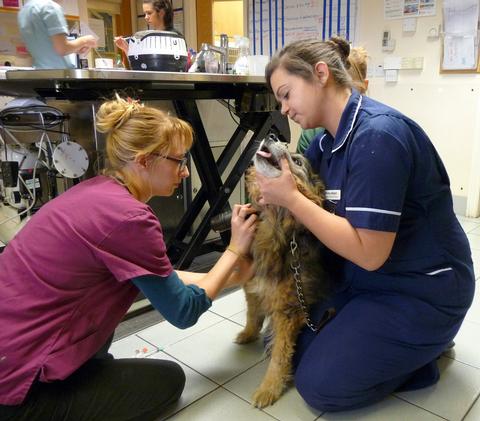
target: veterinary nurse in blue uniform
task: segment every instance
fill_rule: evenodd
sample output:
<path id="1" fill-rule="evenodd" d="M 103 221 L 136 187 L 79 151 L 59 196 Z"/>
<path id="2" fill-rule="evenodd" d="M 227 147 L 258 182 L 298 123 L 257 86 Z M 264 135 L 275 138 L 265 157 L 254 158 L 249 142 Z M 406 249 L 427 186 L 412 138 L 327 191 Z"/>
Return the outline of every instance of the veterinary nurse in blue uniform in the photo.
<path id="1" fill-rule="evenodd" d="M 321 303 L 311 310 L 311 317 L 319 321 L 327 307 L 334 307 L 337 313 L 317 335 L 305 327 L 298 340 L 295 358 L 295 383 L 299 392 L 309 405 L 321 411 L 337 411 L 357 408 L 371 404 L 398 390 L 412 390 L 434 384 L 440 379 L 436 360 L 456 335 L 473 298 L 475 280 L 468 241 L 454 214 L 448 176 L 441 160 L 427 135 L 416 123 L 397 111 L 351 90 L 351 80 L 346 68 L 349 46 L 344 39 L 334 38 L 326 42 L 302 41 L 288 45 L 273 57 L 266 70 L 267 81 L 280 104 L 282 111 L 305 129 L 321 126 L 326 128 L 325 134 L 311 144 L 305 154 L 326 183 L 326 209 L 316 206 L 297 190 L 286 161 L 282 162 L 282 175 L 276 179 L 257 176 L 264 203 L 287 207 L 327 248 L 326 265 L 338 287 L 328 303 Z"/>

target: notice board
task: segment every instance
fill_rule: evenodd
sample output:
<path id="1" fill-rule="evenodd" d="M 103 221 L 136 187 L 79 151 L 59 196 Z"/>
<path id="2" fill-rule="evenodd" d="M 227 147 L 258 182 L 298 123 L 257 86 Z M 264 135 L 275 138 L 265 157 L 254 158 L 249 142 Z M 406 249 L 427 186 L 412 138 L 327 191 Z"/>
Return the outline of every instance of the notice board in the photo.
<path id="1" fill-rule="evenodd" d="M 272 55 L 276 50 L 293 41 L 315 38 L 325 40 L 335 35 L 340 35 L 352 42 L 354 41 L 358 0 L 249 0 L 248 7 L 248 24 L 250 43 L 250 50 L 252 54 Z"/>

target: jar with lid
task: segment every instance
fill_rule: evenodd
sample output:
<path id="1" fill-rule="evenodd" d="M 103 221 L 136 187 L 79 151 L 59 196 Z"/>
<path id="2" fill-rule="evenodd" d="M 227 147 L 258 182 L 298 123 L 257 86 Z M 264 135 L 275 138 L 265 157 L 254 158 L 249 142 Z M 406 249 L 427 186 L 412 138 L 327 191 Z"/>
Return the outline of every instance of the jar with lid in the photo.
<path id="1" fill-rule="evenodd" d="M 219 62 L 217 56 L 215 52 L 211 50 L 207 50 L 204 54 L 205 72 L 208 73 L 218 73 L 219 71 Z"/>

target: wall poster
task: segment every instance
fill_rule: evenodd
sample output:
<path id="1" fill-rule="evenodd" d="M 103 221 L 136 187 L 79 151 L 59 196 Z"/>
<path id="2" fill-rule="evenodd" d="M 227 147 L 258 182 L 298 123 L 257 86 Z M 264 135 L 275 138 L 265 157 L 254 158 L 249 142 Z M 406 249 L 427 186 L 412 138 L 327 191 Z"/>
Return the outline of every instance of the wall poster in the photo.
<path id="1" fill-rule="evenodd" d="M 398 19 L 411 17 L 436 16 L 436 6 L 437 0 L 384 0 L 384 11 L 385 19 Z"/>
<path id="2" fill-rule="evenodd" d="M 249 0 L 248 21 L 250 44 L 250 50 L 252 54 L 271 55 L 278 49 L 289 43 L 299 40 L 316 38 L 326 40 L 335 35 L 341 36 L 353 42 L 355 34 L 357 7 L 357 0 Z"/>

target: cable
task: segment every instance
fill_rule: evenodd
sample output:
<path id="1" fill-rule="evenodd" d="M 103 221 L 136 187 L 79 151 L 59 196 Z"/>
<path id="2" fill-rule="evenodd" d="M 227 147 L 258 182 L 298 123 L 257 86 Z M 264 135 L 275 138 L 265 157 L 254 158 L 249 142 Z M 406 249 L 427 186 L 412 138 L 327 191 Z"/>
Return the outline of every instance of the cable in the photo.
<path id="1" fill-rule="evenodd" d="M 20 181 L 23 185 L 28 193 L 32 201 L 30 205 L 22 211 L 12 216 L 0 221 L 0 225 L 4 224 L 12 220 L 20 217 L 26 213 L 28 214 L 35 205 L 37 201 L 36 192 L 36 175 L 39 162 L 43 164 L 49 171 L 52 168 L 50 158 L 53 152 L 53 146 L 48 133 L 49 132 L 62 134 L 62 141 L 68 141 L 69 137 L 69 133 L 65 129 L 65 124 L 68 119 L 63 113 L 59 116 L 59 111 L 53 107 L 41 106 L 42 110 L 46 108 L 53 110 L 53 114 L 58 117 L 56 121 L 46 124 L 42 111 L 36 112 L 36 107 L 29 107 L 31 112 L 27 114 L 38 114 L 41 121 L 41 127 L 31 123 L 23 124 L 23 127 L 28 127 L 28 130 L 19 128 L 19 126 L 11 125 L 7 129 L 5 122 L 0 113 L 0 126 L 13 141 L 23 152 L 23 158 L 18 165 L 20 169 L 27 156 L 30 151 L 22 144 L 18 140 L 12 133 L 19 132 L 35 132 L 41 129 L 42 133 L 39 141 L 35 143 L 38 149 L 38 152 L 33 169 L 32 176 L 32 190 L 28 186 L 20 173 L 18 176 Z M 6 140 L 0 134 L 0 139 L 5 149 L 5 158 L 8 159 Z M 14 111 L 25 113 L 26 107 L 16 107 L 8 110 L 9 112 Z M 17 207 L 7 197 L 7 203 L 11 206 L 15 208 Z M 61 130 L 55 130 L 50 128 L 61 125 Z M 45 160 L 40 159 L 42 152 L 45 157 Z M 44 148 L 44 142 L 46 138 L 47 144 Z"/>
<path id="2" fill-rule="evenodd" d="M 237 125 L 238 126 L 240 126 L 240 120 L 237 121 L 234 117 L 231 110 L 232 106 L 230 105 L 230 101 L 228 98 L 227 103 L 228 106 L 227 107 L 230 115 L 232 119 Z"/>
<path id="3" fill-rule="evenodd" d="M 28 148 L 27 150 L 24 145 L 20 143 L 16 137 L 10 132 L 10 130 L 5 127 L 3 127 L 4 130 L 6 134 L 8 134 L 12 140 L 13 140 L 16 145 L 20 147 L 20 149 L 28 152 Z"/>
<path id="4" fill-rule="evenodd" d="M 65 131 L 61 130 L 57 130 L 51 129 L 43 128 L 39 126 L 36 126 L 32 124 L 27 126 L 31 127 L 29 128 L 35 129 L 31 131 L 39 130 L 43 130 L 47 132 L 55 133 L 59 133 L 63 135 L 69 135 L 69 133 Z M 19 132 L 29 132 L 26 130 L 16 130 Z M 14 131 L 13 129 L 12 131 Z"/>
<path id="5" fill-rule="evenodd" d="M 9 127 L 10 132 L 14 132 L 27 133 L 36 132 L 40 130 L 53 133 L 59 133 L 63 135 L 69 135 L 69 132 L 62 130 L 56 130 L 34 125 L 35 124 L 32 123 L 28 124 L 23 125 L 30 128 L 28 130 L 26 129 L 22 129 Z M 0 124 L 0 127 L 3 127 L 5 131 L 7 129 L 5 126 Z"/>
<path id="6" fill-rule="evenodd" d="M 33 195 L 23 180 L 21 180 L 27 190 L 32 198 L 32 202 L 30 206 L 29 206 L 24 210 L 17 214 L 2 221 L 0 221 L 0 225 L 1 225 L 9 221 L 21 216 L 26 213 L 30 211 L 34 206 L 36 202 L 36 193 L 35 182 L 36 170 L 39 159 L 40 153 L 41 155 L 41 151 L 39 148 L 39 153 L 33 169 L 32 179 L 33 181 Z M 43 135 L 41 141 L 43 142 Z M 19 174 L 19 178 L 21 177 Z"/>
<path id="7" fill-rule="evenodd" d="M 59 125 L 68 118 L 66 115 L 59 110 L 53 107 L 45 105 L 33 105 L 25 107 L 12 107 L 4 109 L 0 112 L 0 122 L 5 126 L 28 126 L 33 123 L 27 122 L 22 122 L 19 116 L 22 116 L 25 121 L 30 115 L 41 114 L 41 118 L 43 127 L 54 127 Z M 43 114 L 51 116 L 49 121 L 45 125 L 45 118 Z M 12 120 L 16 117 L 16 121 Z"/>
<path id="8" fill-rule="evenodd" d="M 44 131 L 40 139 L 40 143 L 38 147 L 38 153 L 37 158 L 35 162 L 32 175 L 33 185 L 33 195 L 32 193 L 20 175 L 19 174 L 19 178 L 25 187 L 32 199 L 32 203 L 24 210 L 17 214 L 2 221 L 0 221 L 0 225 L 2 225 L 9 221 L 21 216 L 26 213 L 29 213 L 34 206 L 36 202 L 36 192 L 35 181 L 37 166 L 40 159 L 40 156 L 43 150 L 43 140 L 46 135 L 48 138 L 48 134 Z M 17 139 L 12 136 L 15 140 Z"/>

